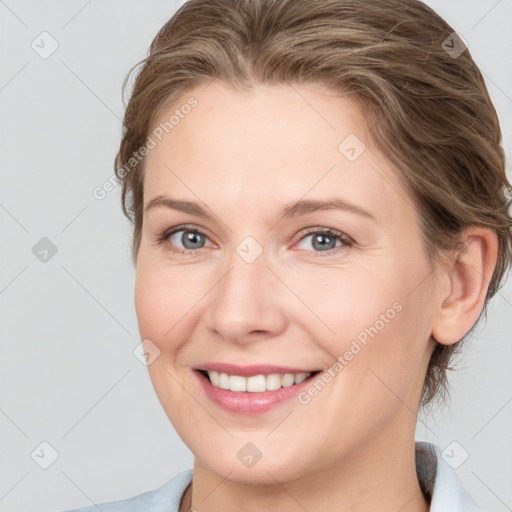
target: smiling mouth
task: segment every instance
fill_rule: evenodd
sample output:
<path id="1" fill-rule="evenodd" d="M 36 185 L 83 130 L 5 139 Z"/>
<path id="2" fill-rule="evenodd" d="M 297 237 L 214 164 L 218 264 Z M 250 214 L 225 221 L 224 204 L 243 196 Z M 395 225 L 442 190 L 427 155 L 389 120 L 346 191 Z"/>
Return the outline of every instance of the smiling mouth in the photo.
<path id="1" fill-rule="evenodd" d="M 265 375 L 261 374 L 248 377 L 237 375 L 230 375 L 223 372 L 200 370 L 197 371 L 214 387 L 235 392 L 260 393 L 270 391 L 274 391 L 301 383 L 313 377 L 318 374 L 321 370 L 305 373 L 274 373 Z"/>

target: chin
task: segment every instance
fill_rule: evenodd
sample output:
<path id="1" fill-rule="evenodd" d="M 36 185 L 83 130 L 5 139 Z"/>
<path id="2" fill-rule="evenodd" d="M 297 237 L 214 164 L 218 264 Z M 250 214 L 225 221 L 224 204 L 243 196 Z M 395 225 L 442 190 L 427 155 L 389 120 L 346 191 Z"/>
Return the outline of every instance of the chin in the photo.
<path id="1" fill-rule="evenodd" d="M 221 477 L 233 483 L 244 485 L 275 485 L 276 481 L 281 482 L 290 481 L 304 476 L 305 468 L 301 466 L 297 467 L 290 461 L 273 461 L 265 462 L 262 457 L 253 467 L 245 467 L 241 464 L 234 464 L 230 461 L 224 464 L 214 460 L 212 465 L 207 465 L 208 469 Z"/>
<path id="2" fill-rule="evenodd" d="M 262 441 L 255 440 L 254 444 L 246 440 L 251 438 L 255 439 L 259 436 L 237 435 L 227 442 L 219 443 L 214 447 L 210 446 L 193 446 L 194 443 L 188 445 L 194 454 L 196 463 L 205 467 L 210 471 L 231 482 L 239 484 L 266 485 L 275 485 L 276 481 L 285 482 L 301 478 L 312 471 L 312 464 L 316 459 L 313 452 L 297 449 L 296 445 L 283 446 L 282 442 L 271 443 L 268 439 L 264 441 L 266 433 L 261 435 Z"/>

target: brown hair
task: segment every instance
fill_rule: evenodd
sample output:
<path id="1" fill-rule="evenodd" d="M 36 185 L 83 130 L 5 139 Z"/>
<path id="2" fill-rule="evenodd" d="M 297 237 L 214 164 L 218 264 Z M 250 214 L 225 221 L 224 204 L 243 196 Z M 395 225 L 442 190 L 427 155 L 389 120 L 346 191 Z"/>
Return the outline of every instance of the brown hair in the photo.
<path id="1" fill-rule="evenodd" d="M 496 231 L 499 243 L 498 261 L 488 289 L 482 313 L 486 313 L 487 302 L 498 290 L 511 261 L 512 245 L 509 184 L 507 180 L 499 121 L 479 69 L 450 26 L 429 7 L 416 0 L 188 0 L 161 29 L 152 42 L 148 56 L 130 70 L 123 85 L 124 90 L 133 71 L 140 66 L 125 113 L 123 136 L 115 164 L 117 178 L 122 181 L 122 204 L 124 213 L 133 223 L 132 257 L 135 264 L 140 243 L 143 217 L 144 158 L 139 156 L 151 131 L 162 112 L 200 84 L 217 79 L 240 89 L 256 84 L 301 83 L 320 83 L 341 94 L 350 94 L 363 106 L 373 142 L 395 167 L 400 178 L 413 199 L 420 221 L 426 253 L 433 264 L 446 251 L 461 251 L 464 245 L 459 235 L 466 226 L 482 226 Z M 448 391 L 446 374 L 452 356 L 461 346 L 461 342 L 450 346 L 436 344 L 424 383 L 422 404 L 426 405 L 436 396 L 445 397 Z M 125 164 L 138 154 L 128 170 Z"/>

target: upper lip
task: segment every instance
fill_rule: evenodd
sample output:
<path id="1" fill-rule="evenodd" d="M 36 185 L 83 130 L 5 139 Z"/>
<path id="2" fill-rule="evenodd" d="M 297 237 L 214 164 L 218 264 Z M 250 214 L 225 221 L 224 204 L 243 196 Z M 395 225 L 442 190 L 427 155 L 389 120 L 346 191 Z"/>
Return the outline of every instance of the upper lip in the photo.
<path id="1" fill-rule="evenodd" d="M 296 367 L 287 367 L 283 366 L 262 364 L 241 366 L 229 363 L 215 362 L 198 365 L 194 368 L 195 370 L 214 371 L 231 375 L 243 376 L 248 377 L 257 375 L 301 373 L 310 373 L 318 371 L 318 369 L 307 369 Z"/>

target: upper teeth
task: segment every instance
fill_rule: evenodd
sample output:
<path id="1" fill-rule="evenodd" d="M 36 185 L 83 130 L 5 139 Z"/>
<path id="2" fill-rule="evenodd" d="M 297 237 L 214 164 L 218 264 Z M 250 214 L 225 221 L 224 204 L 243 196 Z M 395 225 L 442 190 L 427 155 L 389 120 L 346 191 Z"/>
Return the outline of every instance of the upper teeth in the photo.
<path id="1" fill-rule="evenodd" d="M 248 377 L 233 375 L 229 375 L 225 373 L 220 373 L 216 371 L 207 371 L 211 384 L 216 387 L 237 392 L 243 391 L 254 392 L 260 392 L 276 390 L 282 387 L 287 387 L 301 382 L 311 375 L 311 372 L 307 373 L 288 374 L 280 374 L 258 375 Z"/>

